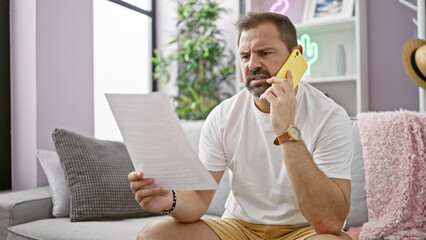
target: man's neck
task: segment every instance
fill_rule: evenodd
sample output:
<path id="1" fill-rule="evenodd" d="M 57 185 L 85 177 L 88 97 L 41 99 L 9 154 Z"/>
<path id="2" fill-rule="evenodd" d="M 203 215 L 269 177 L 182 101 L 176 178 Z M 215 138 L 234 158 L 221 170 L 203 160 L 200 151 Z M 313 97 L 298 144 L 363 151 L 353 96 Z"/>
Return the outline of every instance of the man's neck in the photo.
<path id="1" fill-rule="evenodd" d="M 261 112 L 266 113 L 270 113 L 270 106 L 269 102 L 265 100 L 261 101 L 260 100 L 258 97 L 253 96 L 254 101 L 255 105 Z"/>

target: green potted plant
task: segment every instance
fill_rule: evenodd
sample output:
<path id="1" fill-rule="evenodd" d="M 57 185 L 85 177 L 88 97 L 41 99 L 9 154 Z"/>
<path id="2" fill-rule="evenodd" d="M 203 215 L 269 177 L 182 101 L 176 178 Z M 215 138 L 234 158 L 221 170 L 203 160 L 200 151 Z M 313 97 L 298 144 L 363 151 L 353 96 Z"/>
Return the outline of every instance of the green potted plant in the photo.
<path id="1" fill-rule="evenodd" d="M 219 18 L 221 13 L 226 13 L 225 9 L 220 7 L 216 0 L 190 0 L 186 1 L 178 1 L 178 10 L 177 33 L 174 39 L 168 45 L 178 44 L 178 50 L 165 57 L 156 48 L 155 55 L 152 59 L 155 67 L 154 78 L 161 80 L 162 85 L 170 80 L 170 67 L 172 63 L 177 62 L 178 70 L 176 81 L 178 92 L 174 98 L 175 102 L 175 111 L 180 119 L 189 120 L 196 120 L 205 119 L 212 109 L 219 103 L 233 94 L 234 90 L 234 79 L 235 69 L 234 56 L 232 52 L 226 53 L 226 43 L 221 37 L 221 32 L 217 27 L 215 23 Z"/>

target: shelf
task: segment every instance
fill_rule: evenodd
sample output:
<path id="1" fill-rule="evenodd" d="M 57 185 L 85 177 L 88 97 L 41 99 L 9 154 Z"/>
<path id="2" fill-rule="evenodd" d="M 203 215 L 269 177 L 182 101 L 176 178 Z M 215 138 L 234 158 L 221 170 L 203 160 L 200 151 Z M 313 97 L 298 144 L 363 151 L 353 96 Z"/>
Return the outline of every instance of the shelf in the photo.
<path id="1" fill-rule="evenodd" d="M 332 31 L 350 30 L 354 30 L 355 29 L 356 17 L 352 17 L 348 18 L 342 19 L 318 20 L 314 22 L 304 23 L 299 23 L 295 24 L 295 26 L 298 32 L 299 32 L 322 33 Z"/>
<path id="2" fill-rule="evenodd" d="M 340 82 L 355 81 L 357 80 L 357 76 L 353 75 L 348 75 L 350 76 L 339 76 L 321 77 L 312 77 L 308 76 L 303 78 L 302 80 L 308 83 L 321 83 Z"/>

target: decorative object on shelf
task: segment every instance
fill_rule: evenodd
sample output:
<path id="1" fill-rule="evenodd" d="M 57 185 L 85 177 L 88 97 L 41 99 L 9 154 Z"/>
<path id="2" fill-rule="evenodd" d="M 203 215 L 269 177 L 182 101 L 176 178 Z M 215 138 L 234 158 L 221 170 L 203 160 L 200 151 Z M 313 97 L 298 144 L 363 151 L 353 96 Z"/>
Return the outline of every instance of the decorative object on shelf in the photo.
<path id="1" fill-rule="evenodd" d="M 175 111 L 180 119 L 189 120 L 198 120 L 205 119 L 212 109 L 223 100 L 234 94 L 235 57 L 231 51 L 226 52 L 226 43 L 223 39 L 221 30 L 217 26 L 216 20 L 220 18 L 221 14 L 226 13 L 227 10 L 219 6 L 219 0 L 190 0 L 186 1 L 177 1 L 178 17 L 175 39 L 168 44 L 170 45 L 177 44 L 179 49 L 164 58 L 156 48 L 155 55 L 152 59 L 155 66 L 154 77 L 162 80 L 162 84 L 169 81 L 171 73 L 170 68 L 171 64 L 177 63 L 178 71 L 176 79 L 176 83 L 178 90 L 177 94 L 174 98 Z"/>
<path id="2" fill-rule="evenodd" d="M 346 58 L 345 49 L 343 44 L 337 44 L 335 52 L 335 67 L 336 75 L 339 76 L 344 76 L 346 73 Z"/>
<path id="3" fill-rule="evenodd" d="M 348 18 L 353 16 L 354 8 L 354 0 L 306 0 L 304 15 L 304 21 L 309 22 L 321 20 L 327 20 L 343 18 Z"/>
<path id="4" fill-rule="evenodd" d="M 303 15 L 305 7 L 305 0 L 240 0 L 240 14 L 245 14 L 248 12 L 262 12 L 266 11 L 275 13 L 287 16 L 294 24 L 303 22 Z"/>
<path id="5" fill-rule="evenodd" d="M 419 86 L 425 90 L 426 90 L 426 41 L 421 39 L 411 39 L 405 43 L 402 53 L 402 57 L 404 64 L 406 70 L 411 79 Z"/>
<path id="6" fill-rule="evenodd" d="M 305 74 L 306 76 L 310 76 L 311 72 L 311 65 L 317 61 L 318 59 L 318 44 L 315 42 L 311 41 L 311 38 L 309 34 L 302 34 L 300 38 L 300 39 L 297 40 L 298 44 L 302 46 L 303 50 L 303 54 L 307 60 L 308 66 L 308 67 Z"/>
<path id="7" fill-rule="evenodd" d="M 271 7 L 269 11 L 270 12 L 277 13 L 283 15 L 285 15 L 288 10 L 290 6 L 289 0 L 276 0 L 276 1 Z M 281 8 L 281 9 L 279 12 L 278 9 Z"/>

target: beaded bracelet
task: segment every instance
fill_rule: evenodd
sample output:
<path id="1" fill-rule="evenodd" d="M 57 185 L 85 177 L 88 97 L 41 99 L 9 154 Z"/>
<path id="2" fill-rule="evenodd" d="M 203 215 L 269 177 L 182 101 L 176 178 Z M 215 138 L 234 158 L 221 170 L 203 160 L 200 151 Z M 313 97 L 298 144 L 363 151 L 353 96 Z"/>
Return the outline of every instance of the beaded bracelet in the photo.
<path id="1" fill-rule="evenodd" d="M 173 189 L 172 191 L 173 197 L 173 202 L 172 206 L 170 210 L 164 211 L 165 210 L 161 211 L 162 216 L 163 215 L 166 215 L 171 214 L 174 210 L 176 206 L 177 198 L 176 193 Z"/>

